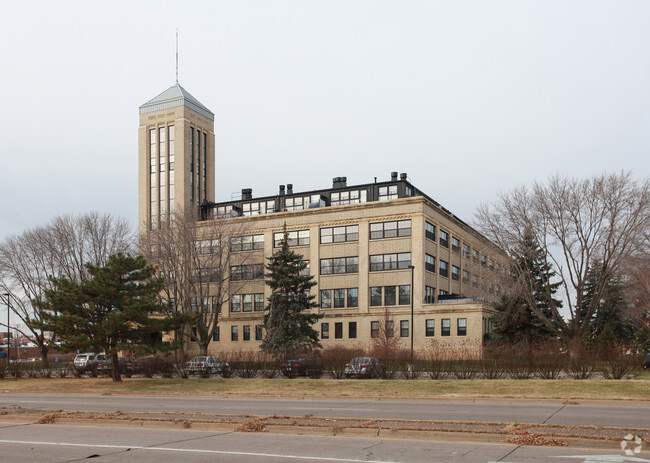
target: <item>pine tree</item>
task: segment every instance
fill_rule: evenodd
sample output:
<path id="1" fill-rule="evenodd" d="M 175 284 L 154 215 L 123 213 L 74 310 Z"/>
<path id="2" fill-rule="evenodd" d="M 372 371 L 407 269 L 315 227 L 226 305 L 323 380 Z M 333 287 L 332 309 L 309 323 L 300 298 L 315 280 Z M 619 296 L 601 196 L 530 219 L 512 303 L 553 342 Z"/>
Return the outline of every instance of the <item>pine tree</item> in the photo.
<path id="1" fill-rule="evenodd" d="M 495 307 L 497 313 L 492 317 L 495 339 L 514 343 L 521 342 L 532 342 L 546 340 L 552 336 L 552 332 L 535 314 L 529 305 L 531 300 L 545 316 L 552 320 L 551 303 L 557 308 L 562 306 L 561 301 L 554 298 L 561 283 L 550 283 L 554 278 L 556 274 L 540 247 L 531 234 L 527 232 L 520 248 L 514 264 L 519 270 L 513 274 L 527 276 L 521 279 L 533 283 L 527 285 L 522 281 L 513 280 L 513 292 L 502 297 Z M 532 294 L 524 294 L 523 291 Z"/>
<path id="2" fill-rule="evenodd" d="M 308 265 L 300 255 L 290 250 L 288 243 L 288 236 L 285 225 L 285 234 L 280 248 L 269 260 L 266 267 L 268 272 L 266 284 L 270 286 L 272 293 L 268 300 L 264 318 L 265 336 L 260 347 L 266 353 L 282 357 L 294 355 L 303 351 L 321 347 L 318 332 L 311 326 L 322 318 L 322 314 L 309 313 L 310 309 L 319 307 L 314 301 L 315 296 L 309 294 L 310 289 L 316 285 L 312 276 L 302 274 Z"/>
<path id="3" fill-rule="evenodd" d="M 625 305 L 623 281 L 619 275 L 614 275 L 606 280 L 605 285 L 598 295 L 595 286 L 597 281 L 601 279 L 599 274 L 601 265 L 597 260 L 589 269 L 582 301 L 583 307 L 587 308 L 594 304 L 595 308 L 594 315 L 589 321 L 592 336 L 596 339 L 607 341 L 628 341 L 634 336 L 634 328 L 632 324 L 625 321 L 622 313 Z"/>
<path id="4" fill-rule="evenodd" d="M 96 352 L 102 351 L 112 356 L 113 381 L 121 381 L 118 360 L 118 352 L 124 350 L 131 352 L 150 352 L 172 348 L 170 344 L 162 341 L 162 332 L 177 327 L 179 320 L 165 317 L 150 317 L 151 312 L 163 312 L 159 295 L 163 281 L 154 277 L 154 270 L 141 256 L 135 257 L 119 254 L 110 257 L 105 267 L 87 265 L 89 277 L 78 283 L 64 277 L 52 279 L 53 289 L 46 291 L 44 300 L 36 303 L 48 311 L 47 324 L 55 330 L 63 340 L 63 350 L 81 349 Z"/>

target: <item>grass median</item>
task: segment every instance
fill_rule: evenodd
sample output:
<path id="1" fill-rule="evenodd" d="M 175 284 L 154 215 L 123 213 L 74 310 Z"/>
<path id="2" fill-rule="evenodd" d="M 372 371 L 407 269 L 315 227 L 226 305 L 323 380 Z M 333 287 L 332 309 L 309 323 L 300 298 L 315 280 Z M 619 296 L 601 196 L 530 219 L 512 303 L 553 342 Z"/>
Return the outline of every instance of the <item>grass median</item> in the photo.
<path id="1" fill-rule="evenodd" d="M 464 399 L 491 398 L 554 399 L 572 400 L 581 399 L 612 400 L 650 400 L 650 374 L 644 372 L 633 380 L 478 380 L 362 380 L 229 378 L 150 379 L 146 378 L 124 378 L 122 383 L 115 383 L 109 378 L 54 378 L 6 379 L 0 380 L 0 393 L 80 393 L 103 394 L 151 394 L 210 395 L 226 397 L 301 398 L 333 398 L 350 399 L 361 398 L 384 399 L 425 399 L 429 398 Z"/>

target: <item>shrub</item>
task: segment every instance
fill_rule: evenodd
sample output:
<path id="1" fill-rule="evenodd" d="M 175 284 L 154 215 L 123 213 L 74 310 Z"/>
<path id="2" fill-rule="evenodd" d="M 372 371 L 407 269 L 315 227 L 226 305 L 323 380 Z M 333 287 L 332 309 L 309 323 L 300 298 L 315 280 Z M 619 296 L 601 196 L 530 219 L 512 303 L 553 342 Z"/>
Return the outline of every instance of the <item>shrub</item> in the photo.
<path id="1" fill-rule="evenodd" d="M 599 344 L 598 352 L 599 368 L 603 376 L 607 379 L 623 379 L 638 369 L 641 364 L 643 359 L 638 354 L 634 354 L 630 347 L 620 343 L 612 342 L 608 342 Z"/>
<path id="2" fill-rule="evenodd" d="M 323 349 L 320 354 L 321 361 L 326 372 L 327 372 L 335 379 L 341 379 L 345 377 L 345 366 L 352 358 L 365 355 L 365 352 L 359 347 L 350 347 L 336 346 Z"/>

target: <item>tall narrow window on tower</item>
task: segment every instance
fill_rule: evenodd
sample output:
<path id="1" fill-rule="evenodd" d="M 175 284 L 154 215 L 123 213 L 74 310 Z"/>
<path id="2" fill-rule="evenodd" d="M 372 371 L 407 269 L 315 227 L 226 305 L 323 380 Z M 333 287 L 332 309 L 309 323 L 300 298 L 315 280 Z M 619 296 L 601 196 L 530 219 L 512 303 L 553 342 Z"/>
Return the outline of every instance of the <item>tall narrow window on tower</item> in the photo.
<path id="1" fill-rule="evenodd" d="M 207 199 L 207 193 L 206 170 L 206 156 L 207 134 L 203 131 L 202 149 L 201 154 L 201 161 L 202 167 L 201 174 L 202 178 L 201 182 L 202 188 L 201 200 Z"/>
<path id="2" fill-rule="evenodd" d="M 190 146 L 189 148 L 190 156 L 190 204 L 194 204 L 194 128 L 190 128 Z"/>
<path id="3" fill-rule="evenodd" d="M 195 171 L 196 175 L 196 192 L 195 196 L 196 200 L 197 207 L 200 203 L 201 183 L 201 165 L 200 161 L 201 145 L 201 133 L 197 128 L 196 133 L 196 167 Z"/>
<path id="4" fill-rule="evenodd" d="M 150 210 L 150 217 L 151 219 L 150 228 L 154 229 L 156 224 L 157 210 L 157 161 L 156 138 L 156 129 L 149 129 L 150 147 Z"/>
<path id="5" fill-rule="evenodd" d="M 159 127 L 159 171 L 160 198 L 159 214 L 162 221 L 167 212 L 166 177 L 166 131 L 166 127 Z"/>
<path id="6" fill-rule="evenodd" d="M 174 189 L 175 183 L 174 157 L 175 151 L 174 143 L 175 139 L 175 130 L 173 125 L 168 126 L 168 141 L 169 163 L 169 211 L 170 217 L 174 212 L 174 203 L 175 193 Z"/>

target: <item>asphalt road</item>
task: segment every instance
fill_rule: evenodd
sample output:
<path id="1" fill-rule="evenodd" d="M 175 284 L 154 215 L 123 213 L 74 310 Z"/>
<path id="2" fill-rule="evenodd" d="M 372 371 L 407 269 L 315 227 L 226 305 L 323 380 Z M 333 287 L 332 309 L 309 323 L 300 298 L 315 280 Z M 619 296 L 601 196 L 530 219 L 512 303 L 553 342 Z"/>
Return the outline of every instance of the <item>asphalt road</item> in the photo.
<path id="1" fill-rule="evenodd" d="M 644 406 L 634 402 L 617 404 L 586 403 L 582 404 L 564 404 L 559 401 L 528 402 L 506 401 L 491 402 L 481 401 L 473 402 L 432 400 L 426 401 L 342 400 L 308 400 L 242 399 L 199 397 L 114 395 L 110 396 L 72 394 L 51 395 L 29 394 L 0 394 L 0 407 L 19 407 L 42 410 L 149 412 L 177 412 L 246 415 L 312 416 L 319 417 L 408 419 L 455 421 L 501 422 L 599 426 L 630 428 L 650 428 L 650 406 Z"/>
<path id="2" fill-rule="evenodd" d="M 485 463 L 496 462 L 518 463 L 533 462 L 579 462 L 586 463 L 624 461 L 650 462 L 650 452 L 644 451 L 634 455 L 634 459 L 627 459 L 619 449 L 604 450 L 566 447 L 522 447 L 513 445 L 466 441 L 461 442 L 427 439 L 398 439 L 261 433 L 211 432 L 186 429 L 149 429 L 97 424 L 93 425 L 29 424 L 2 422 L 0 416 L 0 462 L 57 463 L 84 461 L 126 463 L 159 463 L 168 461 L 197 462 L 271 463 L 278 462 L 451 462 Z"/>

